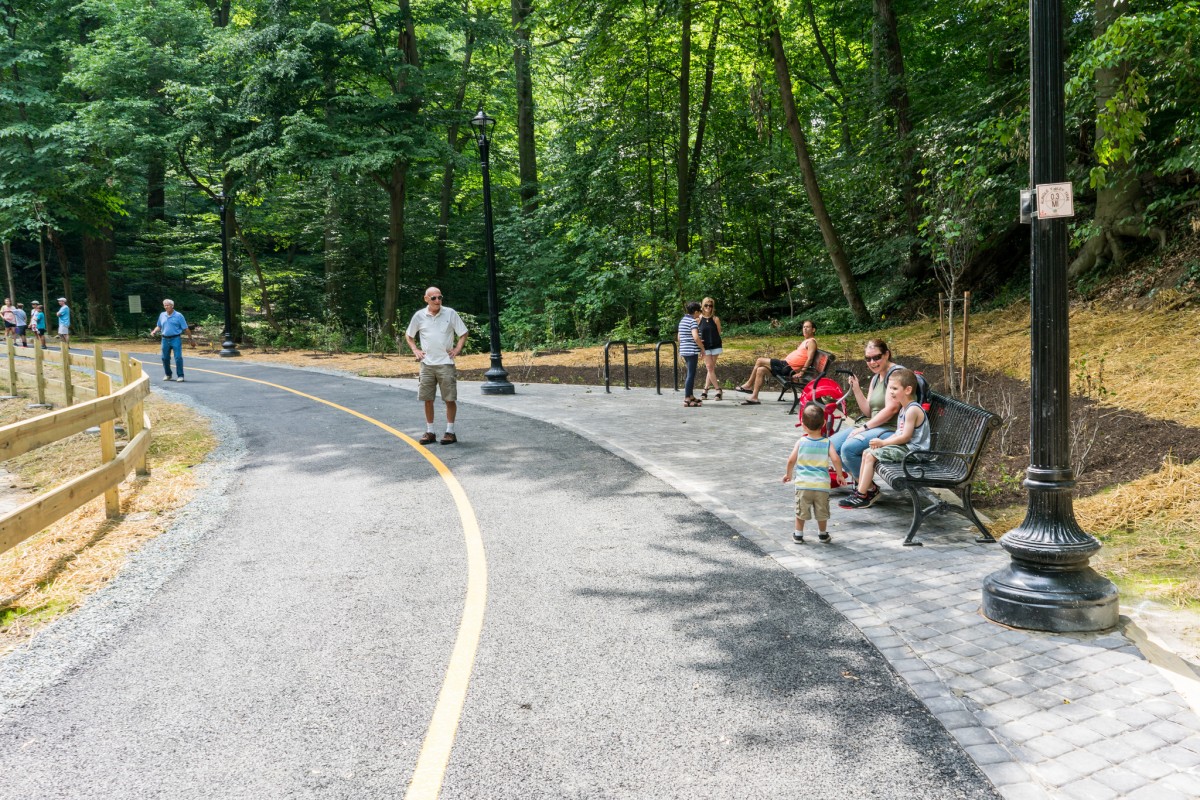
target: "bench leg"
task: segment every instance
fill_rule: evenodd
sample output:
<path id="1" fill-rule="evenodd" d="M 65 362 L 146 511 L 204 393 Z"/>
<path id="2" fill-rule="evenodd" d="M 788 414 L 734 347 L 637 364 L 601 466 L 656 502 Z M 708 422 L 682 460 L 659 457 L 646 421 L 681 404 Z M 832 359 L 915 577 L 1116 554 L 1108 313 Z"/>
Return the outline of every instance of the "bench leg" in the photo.
<path id="1" fill-rule="evenodd" d="M 799 395 L 795 387 L 793 385 L 792 389 L 793 397 L 793 401 L 791 406 L 788 412 L 788 416 L 789 415 L 795 414 L 798 406 L 799 399 Z"/>
<path id="2" fill-rule="evenodd" d="M 913 517 L 908 531 L 906 537 L 903 542 L 903 546 L 923 546 L 923 543 L 914 539 L 915 535 L 921 524 L 926 514 L 927 509 L 922 509 L 923 500 L 917 487 L 908 486 L 907 489 L 912 499 L 913 509 Z"/>
<path id="3" fill-rule="evenodd" d="M 960 491 L 960 497 L 962 501 L 962 513 L 981 531 L 983 535 L 975 539 L 976 543 L 994 543 L 997 541 L 988 530 L 976 514 L 973 508 L 972 501 L 972 488 L 969 484 Z"/>

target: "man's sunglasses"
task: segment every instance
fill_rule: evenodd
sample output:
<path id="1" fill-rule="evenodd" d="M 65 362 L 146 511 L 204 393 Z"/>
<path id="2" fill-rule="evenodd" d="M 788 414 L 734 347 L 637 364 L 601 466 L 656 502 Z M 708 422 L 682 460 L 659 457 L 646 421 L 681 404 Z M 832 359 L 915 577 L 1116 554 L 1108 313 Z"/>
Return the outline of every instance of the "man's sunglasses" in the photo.
<path id="1" fill-rule="evenodd" d="M 440 294 L 435 296 L 430 296 L 428 299 L 431 301 L 439 301 L 443 298 Z"/>
<path id="2" fill-rule="evenodd" d="M 865 356 L 865 361 L 869 363 L 874 363 L 879 361 L 884 358 L 884 354 L 881 354 L 873 356 Z"/>

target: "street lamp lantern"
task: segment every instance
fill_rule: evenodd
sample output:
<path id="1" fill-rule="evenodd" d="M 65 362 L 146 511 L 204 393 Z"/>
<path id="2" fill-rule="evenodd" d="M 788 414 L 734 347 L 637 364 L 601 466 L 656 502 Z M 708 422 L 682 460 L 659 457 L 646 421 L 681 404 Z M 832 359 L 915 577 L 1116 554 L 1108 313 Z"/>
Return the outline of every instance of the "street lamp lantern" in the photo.
<path id="1" fill-rule="evenodd" d="M 228 228 L 228 215 L 231 198 L 227 198 L 222 190 L 218 190 L 215 196 L 219 205 L 219 217 L 221 233 L 221 253 L 224 319 L 224 329 L 222 335 L 222 348 L 218 355 L 222 357 L 236 357 L 241 355 L 234 342 L 232 334 L 233 326 L 232 322 L 233 318 L 231 300 L 231 279 L 229 267 Z"/>
<path id="2" fill-rule="evenodd" d="M 483 189 L 485 236 L 485 260 L 487 272 L 490 334 L 490 367 L 485 373 L 485 381 L 480 388 L 484 395 L 515 395 L 515 388 L 508 378 L 508 374 L 502 363 L 496 280 L 494 233 L 490 186 L 489 155 L 491 132 L 497 123 L 481 107 L 476 116 L 470 121 L 475 130 L 475 138 L 480 154 Z"/>
<path id="3" fill-rule="evenodd" d="M 1031 224 L 1031 316 L 1030 463 L 1024 483 L 1029 495 L 1025 520 L 999 540 L 1012 559 L 1007 567 L 988 576 L 983 585 L 983 612 L 989 619 L 1017 628 L 1062 632 L 1098 631 L 1115 627 L 1118 621 L 1118 592 L 1112 583 L 1089 567 L 1089 559 L 1102 545 L 1078 525 L 1073 512 L 1074 479 L 1069 432 L 1069 335 L 1067 287 L 1068 205 L 1060 200 L 1071 193 L 1066 174 L 1061 0 L 1030 0 L 1030 177 L 1033 191 L 1022 193 L 1022 220 Z"/>

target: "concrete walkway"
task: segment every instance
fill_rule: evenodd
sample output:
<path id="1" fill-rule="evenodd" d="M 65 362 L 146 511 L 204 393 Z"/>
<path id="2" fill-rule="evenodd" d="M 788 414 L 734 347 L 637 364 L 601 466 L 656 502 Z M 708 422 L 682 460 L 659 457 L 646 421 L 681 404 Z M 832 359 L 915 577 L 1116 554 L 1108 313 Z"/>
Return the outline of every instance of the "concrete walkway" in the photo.
<path id="1" fill-rule="evenodd" d="M 654 474 L 712 512 L 801 579 L 861 629 L 1002 792 L 1010 800 L 1033 798 L 1148 798 L 1154 800 L 1200 798 L 1200 719 L 1189 701 L 1200 689 L 1193 666 L 1168 654 L 1152 663 L 1145 654 L 1157 651 L 1133 625 L 1101 635 L 1057 635 L 1011 630 L 981 616 L 981 587 L 985 576 L 1007 564 L 1008 555 L 997 545 L 979 545 L 965 519 L 951 514 L 926 521 L 918 535 L 925 547 L 901 546 L 911 512 L 906 497 L 894 493 L 863 512 L 833 509 L 831 544 L 792 544 L 793 489 L 780 483 L 785 460 L 798 434 L 784 405 L 768 401 L 757 407 L 741 407 L 734 392 L 699 409 L 683 409 L 681 393 L 634 390 L 518 383 L 516 396 L 483 397 L 476 384 L 462 383 L 459 400 L 540 420 L 577 433 Z M 470 408 L 460 411 L 458 434 L 463 441 L 489 434 L 472 426 Z M 381 380 L 385 383 L 415 390 L 415 380 Z"/>

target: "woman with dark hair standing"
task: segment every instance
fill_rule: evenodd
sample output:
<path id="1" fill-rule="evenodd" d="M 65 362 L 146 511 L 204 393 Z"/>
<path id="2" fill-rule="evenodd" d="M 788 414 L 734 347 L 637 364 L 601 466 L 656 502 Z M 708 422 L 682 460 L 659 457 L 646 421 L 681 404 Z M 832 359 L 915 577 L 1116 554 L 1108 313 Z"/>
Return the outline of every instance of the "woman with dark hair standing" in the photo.
<path id="1" fill-rule="evenodd" d="M 717 357 L 723 352 L 722 345 L 722 331 L 720 319 L 715 314 L 715 301 L 710 297 L 705 297 L 701 303 L 701 315 L 698 321 L 698 328 L 705 351 L 703 358 L 706 368 L 706 375 L 701 399 L 708 399 L 708 390 L 710 386 L 716 390 L 715 400 L 723 400 L 723 394 L 716 373 L 716 365 Z"/>
<path id="2" fill-rule="evenodd" d="M 681 318 L 678 328 L 679 352 L 687 367 L 684 407 L 701 407 L 701 401 L 694 396 L 694 385 L 699 357 L 705 354 L 705 348 L 698 329 L 698 321 L 702 304 L 691 300 L 685 307 L 686 314 Z"/>

